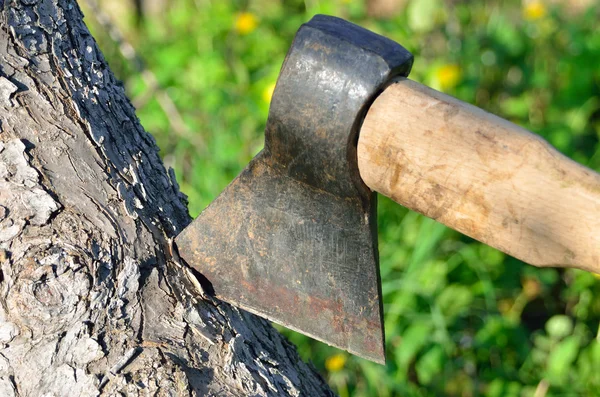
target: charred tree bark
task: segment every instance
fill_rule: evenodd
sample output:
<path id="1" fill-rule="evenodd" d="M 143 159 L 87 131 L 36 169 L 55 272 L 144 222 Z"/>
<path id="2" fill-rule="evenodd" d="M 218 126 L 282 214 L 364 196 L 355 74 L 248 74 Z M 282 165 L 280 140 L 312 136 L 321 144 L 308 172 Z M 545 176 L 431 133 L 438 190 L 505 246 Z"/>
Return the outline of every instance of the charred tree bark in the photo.
<path id="1" fill-rule="evenodd" d="M 262 319 L 202 295 L 202 288 L 174 251 L 171 239 L 189 223 L 185 197 L 180 193 L 172 171 L 165 171 L 154 140 L 140 125 L 119 81 L 115 79 L 84 23 L 79 8 L 74 0 L 0 0 L 0 396 L 133 395 L 331 395 L 331 391 L 315 371 L 299 359 L 294 347 Z"/>

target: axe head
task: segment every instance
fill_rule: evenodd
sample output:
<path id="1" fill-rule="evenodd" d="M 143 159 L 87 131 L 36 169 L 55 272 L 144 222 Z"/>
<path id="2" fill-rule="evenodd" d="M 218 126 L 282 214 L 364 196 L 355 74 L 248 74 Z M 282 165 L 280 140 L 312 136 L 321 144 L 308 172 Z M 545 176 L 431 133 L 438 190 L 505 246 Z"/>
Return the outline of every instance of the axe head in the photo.
<path id="1" fill-rule="evenodd" d="M 209 281 L 216 297 L 292 329 L 375 362 L 384 363 L 384 339 L 376 228 L 376 197 L 361 181 L 357 165 L 356 145 L 360 126 L 369 106 L 391 78 L 407 75 L 412 64 L 412 55 L 397 43 L 338 18 L 318 15 L 300 28 L 284 62 L 272 99 L 265 135 L 265 147 L 212 204 L 175 239 L 180 255 Z"/>

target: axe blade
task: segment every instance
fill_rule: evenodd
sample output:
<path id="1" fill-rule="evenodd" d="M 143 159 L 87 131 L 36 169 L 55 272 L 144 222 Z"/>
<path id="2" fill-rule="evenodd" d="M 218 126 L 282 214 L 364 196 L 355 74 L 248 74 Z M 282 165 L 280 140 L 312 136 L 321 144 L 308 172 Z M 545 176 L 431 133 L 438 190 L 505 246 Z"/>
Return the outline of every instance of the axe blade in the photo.
<path id="1" fill-rule="evenodd" d="M 182 257 L 209 280 L 216 297 L 260 316 L 334 346 L 379 363 L 385 363 L 383 326 L 377 253 L 376 235 L 372 234 L 375 198 L 371 201 L 373 211 L 363 212 L 361 200 L 351 200 L 318 190 L 308 185 L 283 176 L 266 164 L 263 155 L 259 155 L 194 222 L 177 237 L 177 244 Z"/>
<path id="2" fill-rule="evenodd" d="M 384 363 L 384 337 L 377 248 L 375 196 L 360 179 L 357 163 L 356 145 L 360 126 L 370 104 L 392 78 L 409 74 L 413 56 L 397 43 L 338 18 L 318 15 L 300 28 L 282 67 L 272 100 L 265 135 L 265 148 L 226 189 L 176 240 L 181 256 L 211 283 L 216 297 L 307 335 L 378 363 Z"/>

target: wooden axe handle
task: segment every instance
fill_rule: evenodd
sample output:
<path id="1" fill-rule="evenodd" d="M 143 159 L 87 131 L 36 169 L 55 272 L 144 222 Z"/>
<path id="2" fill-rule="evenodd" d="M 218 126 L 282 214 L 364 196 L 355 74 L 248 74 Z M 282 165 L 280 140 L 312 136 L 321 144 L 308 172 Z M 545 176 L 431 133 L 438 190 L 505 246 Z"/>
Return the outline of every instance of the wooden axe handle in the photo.
<path id="1" fill-rule="evenodd" d="M 573 267 L 600 273 L 600 175 L 562 155 L 539 136 L 494 115 L 413 81 L 401 79 L 391 85 L 376 99 L 364 121 L 358 144 L 358 163 L 361 177 L 370 188 L 413 210 L 421 213 L 469 236 L 533 265 Z"/>

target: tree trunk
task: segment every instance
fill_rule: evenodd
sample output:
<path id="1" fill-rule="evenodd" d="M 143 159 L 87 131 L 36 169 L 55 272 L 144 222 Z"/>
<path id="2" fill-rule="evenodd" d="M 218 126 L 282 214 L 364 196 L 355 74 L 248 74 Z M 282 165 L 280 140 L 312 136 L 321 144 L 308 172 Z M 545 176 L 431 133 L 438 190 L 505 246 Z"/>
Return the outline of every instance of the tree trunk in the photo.
<path id="1" fill-rule="evenodd" d="M 172 240 L 190 221 L 185 196 L 180 193 L 172 171 L 164 170 L 154 139 L 142 129 L 120 82 L 115 79 L 84 23 L 79 8 L 74 0 L 0 0 L 0 396 L 129 395 L 332 395 L 331 391 L 314 369 L 300 360 L 293 346 L 266 321 L 203 295 L 201 286 L 173 249 Z"/>

